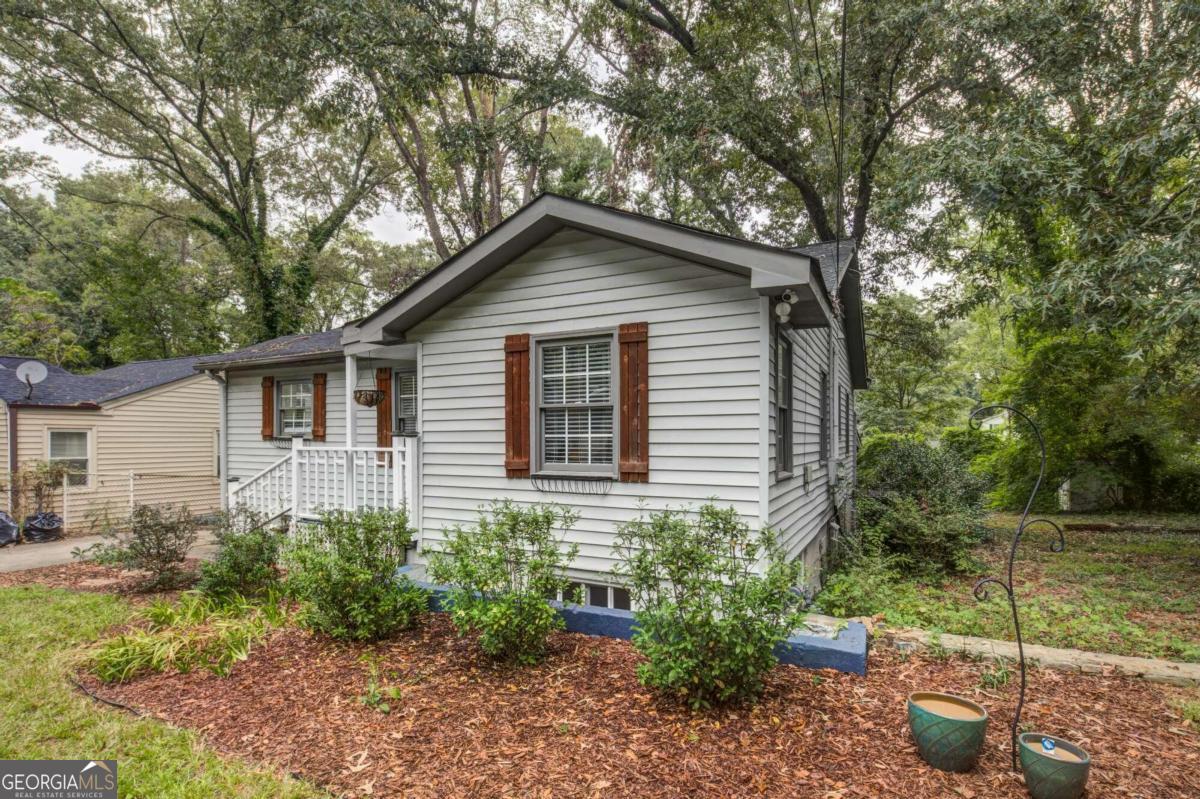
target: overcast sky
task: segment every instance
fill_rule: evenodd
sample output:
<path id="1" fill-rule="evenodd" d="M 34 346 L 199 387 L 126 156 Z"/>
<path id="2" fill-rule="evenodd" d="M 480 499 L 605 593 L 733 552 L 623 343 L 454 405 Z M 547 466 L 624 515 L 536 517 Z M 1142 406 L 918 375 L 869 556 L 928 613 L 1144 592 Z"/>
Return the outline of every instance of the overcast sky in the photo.
<path id="1" fill-rule="evenodd" d="M 104 159 L 90 152 L 47 142 L 43 133 L 31 131 L 8 141 L 8 145 L 50 157 L 56 164 L 60 173 L 77 177 L 91 163 L 102 164 Z M 366 228 L 380 240 L 394 244 L 407 243 L 419 239 L 424 233 L 419 222 L 389 203 L 383 207 L 380 213 L 366 221 Z M 899 282 L 899 288 L 912 293 L 922 295 L 934 286 L 945 281 L 945 276 L 933 275 Z M 48 187 L 38 186 L 37 191 L 48 194 Z"/>

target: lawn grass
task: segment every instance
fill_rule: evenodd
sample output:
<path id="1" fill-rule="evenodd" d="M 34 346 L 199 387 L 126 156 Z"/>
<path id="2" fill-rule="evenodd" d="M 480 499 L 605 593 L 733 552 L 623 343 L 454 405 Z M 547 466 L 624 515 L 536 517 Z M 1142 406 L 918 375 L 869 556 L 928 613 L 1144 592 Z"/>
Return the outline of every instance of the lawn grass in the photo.
<path id="1" fill-rule="evenodd" d="M 116 759 L 122 797 L 313 797 L 324 795 L 304 783 L 255 770 L 241 761 L 219 757 L 194 734 L 97 705 L 66 682 L 85 655 L 82 647 L 100 636 L 106 628 L 129 621 L 134 611 L 127 602 L 115 596 L 35 587 L 0 588 L 0 713 L 0 759 Z"/>
<path id="2" fill-rule="evenodd" d="M 1044 526 L 1027 530 L 1016 562 L 1015 581 L 1024 637 L 1028 643 L 1200 663 L 1200 534 L 1176 531 L 1198 527 L 1196 516 L 1052 516 L 1059 523 L 1121 522 L 1162 527 L 1158 532 L 1066 531 L 1066 551 L 1057 554 L 1050 550 L 1051 537 Z M 882 615 L 887 623 L 951 633 L 1010 640 L 1014 637 L 1008 607 L 1001 590 L 993 590 L 989 601 L 976 602 L 971 587 L 981 575 L 1004 576 L 1015 515 L 998 513 L 989 518 L 990 539 L 974 549 L 979 568 L 968 574 L 938 582 L 890 579 L 878 574 L 854 575 L 855 595 L 832 597 L 827 593 L 817 597 L 824 610 L 841 615 Z"/>

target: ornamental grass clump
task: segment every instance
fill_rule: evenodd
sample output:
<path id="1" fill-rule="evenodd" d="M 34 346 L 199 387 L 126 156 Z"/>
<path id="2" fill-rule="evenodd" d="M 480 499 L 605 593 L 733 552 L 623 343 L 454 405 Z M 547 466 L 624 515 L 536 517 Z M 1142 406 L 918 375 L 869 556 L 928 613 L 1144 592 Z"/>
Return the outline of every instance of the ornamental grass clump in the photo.
<path id="1" fill-rule="evenodd" d="M 530 665 L 543 657 L 550 632 L 564 627 L 564 620 L 546 598 L 568 590 L 567 567 L 579 552 L 576 545 L 566 546 L 554 530 L 568 531 L 577 519 L 577 512 L 555 505 L 519 506 L 508 500 L 493 503 L 480 513 L 477 527 L 465 530 L 458 526 L 448 530 L 445 550 L 430 557 L 430 573 L 435 580 L 452 587 L 448 597 L 451 618 L 460 634 L 478 633 L 480 647 L 492 658 L 512 663 Z"/>
<path id="2" fill-rule="evenodd" d="M 93 673 L 104 683 L 124 682 L 147 673 L 171 671 L 186 673 L 201 667 L 219 676 L 227 675 L 235 663 L 248 657 L 251 645 L 285 620 L 286 613 L 277 597 L 271 596 L 263 603 L 253 603 L 239 598 L 221 602 L 195 592 L 187 592 L 175 604 L 159 600 L 141 613 L 145 625 L 102 643 L 88 663 Z"/>
<path id="3" fill-rule="evenodd" d="M 622 559 L 616 570 L 629 586 L 636 610 L 633 645 L 647 659 L 637 667 L 641 683 L 683 700 L 694 709 L 757 698 L 764 676 L 777 662 L 774 649 L 801 624 L 803 564 L 788 561 L 770 529 L 754 533 L 733 508 L 719 508 L 710 502 L 694 513 L 666 510 L 622 524 L 614 550 Z"/>
<path id="4" fill-rule="evenodd" d="M 338 511 L 324 514 L 319 523 L 302 527 L 286 553 L 287 589 L 303 606 L 299 619 L 304 626 L 339 640 L 360 641 L 378 640 L 414 625 L 428 608 L 429 594 L 397 571 L 405 564 L 406 551 L 415 533 L 404 510 L 360 510 L 355 512 Z"/>

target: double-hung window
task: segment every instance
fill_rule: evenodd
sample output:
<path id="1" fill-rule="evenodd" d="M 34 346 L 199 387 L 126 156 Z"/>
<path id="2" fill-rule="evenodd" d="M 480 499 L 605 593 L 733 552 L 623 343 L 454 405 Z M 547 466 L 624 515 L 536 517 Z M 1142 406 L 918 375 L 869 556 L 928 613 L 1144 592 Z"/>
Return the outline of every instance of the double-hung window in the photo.
<path id="1" fill-rule="evenodd" d="M 850 417 L 850 396 L 848 390 L 844 387 L 839 387 L 839 454 L 844 457 L 849 455 L 851 430 Z"/>
<path id="2" fill-rule="evenodd" d="M 568 340 L 546 340 L 538 342 L 537 357 L 538 371 L 536 421 L 539 452 L 538 467 L 542 471 L 612 474 L 614 470 L 614 440 L 615 424 L 613 335 Z"/>
<path id="3" fill-rule="evenodd" d="M 289 380 L 279 382 L 279 393 L 277 434 L 285 437 L 305 435 L 311 433 L 313 421 L 313 384 L 311 380 Z"/>
<path id="4" fill-rule="evenodd" d="M 415 372 L 405 372 L 397 371 L 395 375 L 395 384 L 394 403 L 396 418 L 395 433 L 403 435 L 417 435 L 417 380 Z"/>
<path id="5" fill-rule="evenodd" d="M 73 486 L 87 486 L 90 467 L 90 451 L 89 432 L 85 430 L 53 430 L 49 432 L 48 451 L 48 461 L 63 464 L 68 470 L 68 483 Z"/>
<path id="6" fill-rule="evenodd" d="M 776 336 L 776 472 L 790 474 L 793 467 L 793 392 L 793 372 L 794 366 L 792 344 L 784 328 L 778 327 Z"/>
<path id="7" fill-rule="evenodd" d="M 819 418 L 819 457 L 821 461 L 826 461 L 830 456 L 830 438 L 831 434 L 830 415 L 830 394 L 829 373 L 821 370 L 820 375 Z"/>

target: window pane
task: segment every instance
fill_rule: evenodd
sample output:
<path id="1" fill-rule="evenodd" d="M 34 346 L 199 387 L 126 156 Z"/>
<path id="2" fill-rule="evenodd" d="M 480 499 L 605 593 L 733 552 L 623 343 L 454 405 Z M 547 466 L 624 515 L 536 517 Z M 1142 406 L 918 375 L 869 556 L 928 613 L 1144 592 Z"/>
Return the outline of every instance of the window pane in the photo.
<path id="1" fill-rule="evenodd" d="M 612 463 L 613 443 L 612 407 L 598 408 L 552 408 L 543 410 L 543 460 L 549 464 L 583 464 L 600 465 Z"/>
<path id="2" fill-rule="evenodd" d="M 53 459 L 82 458 L 85 464 L 88 456 L 88 434 L 82 431 L 76 432 L 51 431 L 50 436 L 50 452 L 49 457 Z"/>
<path id="3" fill-rule="evenodd" d="M 592 606 L 604 607 L 607 608 L 609 604 L 608 599 L 608 587 L 602 585 L 588 584 L 588 604 Z"/>
<path id="4" fill-rule="evenodd" d="M 631 610 L 631 599 L 629 591 L 625 588 L 613 587 L 612 591 L 613 599 L 612 605 L 614 609 Z"/>
<path id="5" fill-rule="evenodd" d="M 401 417 L 416 417 L 416 374 L 406 374 L 402 373 L 397 375 L 397 415 Z"/>

